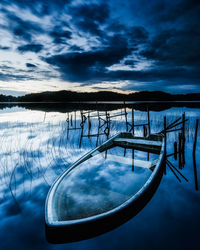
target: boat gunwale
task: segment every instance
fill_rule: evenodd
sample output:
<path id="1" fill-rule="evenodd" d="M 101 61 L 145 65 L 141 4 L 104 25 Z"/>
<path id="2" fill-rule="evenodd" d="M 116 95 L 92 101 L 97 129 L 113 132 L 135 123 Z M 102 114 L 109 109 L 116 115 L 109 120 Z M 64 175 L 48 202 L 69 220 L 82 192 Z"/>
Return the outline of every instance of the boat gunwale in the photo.
<path id="1" fill-rule="evenodd" d="M 92 157 L 92 154 L 96 151 L 105 147 L 111 142 L 112 142 L 117 138 L 124 134 L 129 134 L 133 135 L 129 132 L 119 132 L 101 145 L 92 150 L 91 150 L 80 158 L 75 162 L 59 177 L 58 177 L 52 185 L 48 193 L 45 204 L 45 221 L 47 226 L 52 227 L 68 227 L 74 225 L 78 225 L 93 222 L 96 220 L 100 220 L 114 214 L 116 214 L 127 207 L 131 204 L 132 204 L 138 199 L 150 188 L 151 184 L 158 174 L 163 161 L 164 155 L 165 142 L 164 139 L 163 135 L 157 134 L 152 134 L 157 136 L 162 137 L 162 144 L 159 156 L 155 167 L 152 173 L 148 179 L 145 183 L 134 195 L 124 202 L 118 206 L 108 211 L 95 215 L 79 219 L 60 221 L 55 221 L 51 219 L 49 221 L 49 211 L 52 213 L 53 208 L 51 204 L 53 204 L 52 200 L 53 200 L 54 195 L 58 186 L 66 175 L 70 172 L 76 167 L 83 162 Z M 140 138 L 145 138 L 143 137 L 137 137 Z"/>

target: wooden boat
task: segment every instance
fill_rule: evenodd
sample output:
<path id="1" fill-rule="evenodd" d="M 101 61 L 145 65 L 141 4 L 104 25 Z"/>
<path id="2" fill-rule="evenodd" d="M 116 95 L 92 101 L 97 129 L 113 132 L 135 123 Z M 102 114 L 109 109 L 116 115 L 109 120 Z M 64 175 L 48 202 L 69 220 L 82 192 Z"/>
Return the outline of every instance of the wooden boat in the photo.
<path id="1" fill-rule="evenodd" d="M 150 199 L 156 190 L 161 180 L 163 170 L 162 166 L 165 150 L 165 144 L 163 136 L 156 134 L 145 137 L 137 137 L 128 132 L 126 133 L 119 133 L 98 147 L 86 154 L 77 161 L 58 178 L 51 188 L 46 199 L 45 211 L 46 233 L 47 240 L 52 243 L 57 243 L 70 242 L 84 239 L 95 236 L 108 231 L 120 225 L 138 213 Z M 147 160 L 143 157 L 147 153 Z"/>

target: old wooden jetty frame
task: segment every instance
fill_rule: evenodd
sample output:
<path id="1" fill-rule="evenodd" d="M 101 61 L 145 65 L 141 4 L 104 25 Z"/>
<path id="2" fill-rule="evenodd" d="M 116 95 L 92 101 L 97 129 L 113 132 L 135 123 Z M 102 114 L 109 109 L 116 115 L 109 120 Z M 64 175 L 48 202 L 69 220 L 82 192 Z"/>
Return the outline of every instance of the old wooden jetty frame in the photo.
<path id="1" fill-rule="evenodd" d="M 46 200 L 45 209 L 46 235 L 48 241 L 52 243 L 57 243 L 70 242 L 84 239 L 104 233 L 120 225 L 128 220 L 138 213 L 146 204 L 151 199 L 159 184 L 163 174 L 162 164 L 165 158 L 165 142 L 163 134 L 152 134 L 147 137 L 137 137 L 129 132 L 122 132 L 114 136 L 98 147 L 88 153 L 75 162 L 74 164 L 59 177 L 51 187 Z M 139 165 L 145 164 L 143 167 L 148 167 L 152 169 L 150 176 L 141 188 L 129 199 L 117 207 L 108 211 L 92 216 L 84 218 L 71 220 L 61 221 L 57 219 L 57 209 L 54 200 L 58 187 L 65 177 L 79 165 L 100 152 L 103 152 L 115 146 L 119 146 L 125 148 L 131 148 L 134 150 L 140 150 L 146 152 L 151 152 L 157 154 L 158 158 L 149 165 L 149 160 L 146 164 L 140 161 Z"/>

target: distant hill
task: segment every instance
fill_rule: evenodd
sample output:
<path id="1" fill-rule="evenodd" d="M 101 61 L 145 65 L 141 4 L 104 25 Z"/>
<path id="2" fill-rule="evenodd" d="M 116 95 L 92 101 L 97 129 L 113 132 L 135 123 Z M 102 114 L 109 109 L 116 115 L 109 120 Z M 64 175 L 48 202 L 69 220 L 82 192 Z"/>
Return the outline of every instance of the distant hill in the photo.
<path id="1" fill-rule="evenodd" d="M 200 93 L 174 95 L 167 93 L 159 91 L 144 91 L 128 94 L 123 94 L 109 91 L 91 92 L 87 92 L 81 93 L 83 92 L 61 91 L 56 92 L 44 92 L 40 93 L 28 94 L 24 96 L 18 97 L 0 95 L 0 102 L 67 102 L 76 102 L 99 101 L 200 101 Z"/>
<path id="2" fill-rule="evenodd" d="M 66 91 L 59 91 L 57 92 L 45 92 L 34 94 L 29 94 L 18 98 L 19 101 L 26 102 L 67 102 L 86 101 L 107 101 L 111 100 L 112 101 L 124 100 L 125 95 L 113 92 L 104 92 L 86 93 L 88 92 L 82 93 L 78 92 Z"/>
<path id="3" fill-rule="evenodd" d="M 88 92 L 80 93 L 82 92 L 63 91 L 60 91 L 56 92 L 45 92 L 33 94 L 29 94 L 21 97 L 18 97 L 17 100 L 21 102 L 68 102 L 95 101 L 200 101 L 200 93 L 188 94 L 173 95 L 171 94 L 159 91 L 155 91 L 151 92 L 149 91 L 145 91 L 128 94 L 124 94 L 108 91 L 92 92 Z"/>
<path id="4" fill-rule="evenodd" d="M 9 96 L 4 95 L 0 94 L 0 102 L 16 102 L 17 100 L 17 98 L 9 95 Z"/>

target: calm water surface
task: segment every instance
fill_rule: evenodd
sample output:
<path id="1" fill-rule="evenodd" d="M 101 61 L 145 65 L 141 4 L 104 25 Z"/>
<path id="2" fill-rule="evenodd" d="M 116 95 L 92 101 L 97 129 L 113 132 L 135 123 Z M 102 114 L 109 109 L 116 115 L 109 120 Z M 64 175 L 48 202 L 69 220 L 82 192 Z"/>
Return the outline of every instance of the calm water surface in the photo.
<path id="1" fill-rule="evenodd" d="M 198 133 L 196 155 L 196 162 L 193 161 L 192 150 L 194 139 L 196 119 L 200 119 L 200 109 L 194 108 L 172 108 L 162 111 L 150 111 L 151 126 L 152 132 L 159 132 L 163 127 L 163 118 L 166 114 L 168 123 L 172 122 L 184 112 L 189 120 L 186 125 L 185 166 L 180 172 L 188 179 L 188 183 L 180 176 L 181 184 L 171 170 L 167 168 L 160 185 L 152 199 L 139 214 L 123 225 L 108 233 L 88 240 L 60 245 L 51 245 L 45 240 L 44 219 L 44 208 L 47 192 L 54 181 L 76 160 L 87 152 L 103 142 L 107 139 L 104 134 L 98 137 L 83 137 L 89 133 L 87 120 L 83 130 L 70 128 L 80 128 L 81 119 L 80 112 L 76 110 L 76 125 L 75 120 L 75 112 L 67 113 L 34 111 L 21 108 L 7 108 L 0 111 L 0 217 L 0 249 L 73 249 L 175 249 L 199 249 L 200 205 L 200 194 L 195 185 L 194 172 L 194 163 L 196 163 L 197 180 L 200 180 L 200 129 Z M 118 116 L 111 119 L 111 136 L 126 129 L 124 116 Z M 169 133 L 167 140 L 167 153 L 173 152 L 174 141 L 178 139 L 178 133 Z M 135 109 L 135 124 L 147 121 L 147 113 Z M 98 130 L 98 122 L 97 118 L 92 118 L 90 134 L 96 134 Z M 171 157 L 169 159 L 178 169 L 178 161 Z M 139 126 L 135 132 L 140 135 L 144 132 Z M 122 110 L 114 110 L 109 115 L 120 113 Z M 128 110 L 128 119 L 131 120 L 131 110 Z M 69 116 L 69 129 L 66 121 Z M 103 134 L 103 125 L 99 132 Z"/>

